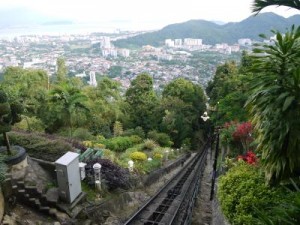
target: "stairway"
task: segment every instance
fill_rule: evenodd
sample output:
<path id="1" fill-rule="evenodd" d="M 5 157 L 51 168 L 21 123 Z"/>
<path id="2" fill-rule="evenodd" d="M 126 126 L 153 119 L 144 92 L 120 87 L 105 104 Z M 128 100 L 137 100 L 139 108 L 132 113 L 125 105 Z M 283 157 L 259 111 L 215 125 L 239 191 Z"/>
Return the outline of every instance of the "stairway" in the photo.
<path id="1" fill-rule="evenodd" d="M 25 184 L 24 180 L 21 179 L 17 180 L 13 179 L 12 177 L 8 175 L 5 181 L 5 183 L 9 185 L 10 184 L 12 188 L 12 194 L 16 197 L 16 201 L 21 202 L 19 203 L 25 204 L 32 208 L 36 209 L 38 211 L 54 217 L 56 217 L 57 211 L 58 213 L 57 206 L 57 200 L 52 200 L 47 198 L 46 194 L 39 192 L 36 186 L 32 186 Z"/>

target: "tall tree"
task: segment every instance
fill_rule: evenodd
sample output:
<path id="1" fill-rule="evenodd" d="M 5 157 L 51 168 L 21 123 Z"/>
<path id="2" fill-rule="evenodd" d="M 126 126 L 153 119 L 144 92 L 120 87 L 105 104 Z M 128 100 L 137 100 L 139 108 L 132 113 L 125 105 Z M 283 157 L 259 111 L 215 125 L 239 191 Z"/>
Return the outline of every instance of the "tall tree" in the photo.
<path id="1" fill-rule="evenodd" d="M 60 57 L 61 58 L 57 58 L 56 67 L 57 65 L 57 73 L 56 71 L 57 82 L 60 82 L 66 80 L 67 74 L 67 68 L 65 63 L 65 59 Z"/>
<path id="2" fill-rule="evenodd" d="M 155 113 L 156 108 L 158 103 L 158 100 L 153 88 L 153 79 L 149 74 L 143 73 L 137 76 L 131 83 L 131 85 L 127 91 L 126 90 L 125 96 L 126 100 L 125 101 L 128 105 L 129 120 L 131 127 L 136 128 L 134 127 L 140 126 L 147 132 L 151 130 L 156 128 L 157 124 L 157 119 Z"/>
<path id="3" fill-rule="evenodd" d="M 90 110 L 88 124 L 89 128 L 95 135 L 100 133 L 106 137 L 110 137 L 112 132 L 111 133 L 111 128 L 115 120 L 122 122 L 124 119 L 124 115 L 121 109 L 123 108 L 121 106 L 123 101 L 120 94 L 121 92 L 120 87 L 120 83 L 109 78 L 106 77 L 98 81 L 97 87 L 93 87 L 89 86 L 84 88 L 84 93 L 88 96 L 89 100 L 87 103 L 88 107 Z"/>
<path id="4" fill-rule="evenodd" d="M 165 87 L 163 91 L 162 96 L 163 97 L 161 107 L 164 111 L 164 116 L 162 122 L 163 127 L 164 131 L 168 133 L 173 139 L 175 146 L 180 146 L 184 140 L 188 138 L 193 140 L 194 136 L 194 133 L 201 128 L 200 123 L 203 121 L 199 118 L 203 113 L 205 109 L 206 98 L 204 94 L 203 89 L 198 85 L 192 83 L 192 82 L 182 78 L 180 78 L 171 82 Z"/>

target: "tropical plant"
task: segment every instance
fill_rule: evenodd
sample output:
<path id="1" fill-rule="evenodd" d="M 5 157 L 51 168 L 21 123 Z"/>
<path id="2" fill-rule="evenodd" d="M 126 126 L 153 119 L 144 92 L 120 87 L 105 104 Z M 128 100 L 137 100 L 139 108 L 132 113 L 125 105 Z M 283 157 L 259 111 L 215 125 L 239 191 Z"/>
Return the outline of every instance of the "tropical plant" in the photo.
<path id="1" fill-rule="evenodd" d="M 69 136 L 72 137 L 75 117 L 81 112 L 88 112 L 89 110 L 84 103 L 87 101 L 87 97 L 76 87 L 71 84 L 67 83 L 61 83 L 53 88 L 50 93 L 50 102 L 51 102 L 53 106 L 59 114 L 62 122 L 66 123 L 66 124 L 69 128 Z"/>
<path id="2" fill-rule="evenodd" d="M 300 10 L 300 1 L 298 0 L 254 0 L 252 8 L 252 11 L 258 13 L 264 8 L 270 6 L 276 5 L 277 6 L 284 6 L 297 9 Z"/>
<path id="3" fill-rule="evenodd" d="M 117 121 L 116 120 L 113 126 L 113 128 L 114 136 L 118 136 L 122 135 L 123 131 L 123 127 L 121 122 Z"/>
<path id="4" fill-rule="evenodd" d="M 300 113 L 300 27 L 296 28 L 292 26 L 291 30 L 284 34 L 274 30 L 275 38 L 273 45 L 261 44 L 254 48 L 252 72 L 256 74 L 252 82 L 252 93 L 247 102 L 247 107 L 251 117 L 251 121 L 257 131 L 258 148 L 262 153 L 262 162 L 266 171 L 268 181 L 278 181 L 290 177 L 296 170 L 300 168 L 300 135 L 299 137 L 300 123 L 299 119 Z"/>

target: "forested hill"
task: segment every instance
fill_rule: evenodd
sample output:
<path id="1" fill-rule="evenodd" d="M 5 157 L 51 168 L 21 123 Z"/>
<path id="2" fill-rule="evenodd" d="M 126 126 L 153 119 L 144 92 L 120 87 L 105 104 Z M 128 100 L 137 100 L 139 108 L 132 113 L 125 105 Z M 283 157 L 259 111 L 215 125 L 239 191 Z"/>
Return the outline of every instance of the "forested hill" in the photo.
<path id="1" fill-rule="evenodd" d="M 140 35 L 127 39 L 119 40 L 114 43 L 117 47 L 124 47 L 149 45 L 158 46 L 164 44 L 164 40 L 169 38 L 173 39 L 178 38 L 202 38 L 204 44 L 228 43 L 230 44 L 237 43 L 237 40 L 241 38 L 250 38 L 254 40 L 259 40 L 259 34 L 270 34 L 269 30 L 274 29 L 284 31 L 293 24 L 300 25 L 300 15 L 296 15 L 288 18 L 285 18 L 273 13 L 263 13 L 256 16 L 252 16 L 240 22 L 233 23 L 229 23 L 222 25 L 218 25 L 212 22 L 201 20 L 192 20 L 182 23 L 169 25 L 158 31 L 153 32 Z"/>

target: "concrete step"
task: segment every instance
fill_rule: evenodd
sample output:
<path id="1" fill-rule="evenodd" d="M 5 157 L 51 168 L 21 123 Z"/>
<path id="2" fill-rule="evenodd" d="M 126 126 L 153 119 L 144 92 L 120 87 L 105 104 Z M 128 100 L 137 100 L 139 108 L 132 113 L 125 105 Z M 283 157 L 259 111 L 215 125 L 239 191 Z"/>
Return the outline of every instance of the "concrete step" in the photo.
<path id="1" fill-rule="evenodd" d="M 17 183 L 16 183 L 19 188 L 21 189 L 25 189 L 25 185 L 24 181 L 17 181 Z"/>
<path id="2" fill-rule="evenodd" d="M 25 194 L 26 191 L 23 189 L 18 189 L 17 192 L 19 194 Z"/>
<path id="3" fill-rule="evenodd" d="M 39 208 L 39 212 L 40 211 L 44 213 L 49 213 L 50 207 L 46 206 L 40 206 Z"/>
<path id="4" fill-rule="evenodd" d="M 55 216 L 57 212 L 58 212 L 56 208 L 50 208 L 49 210 L 49 214 L 53 216 Z"/>

